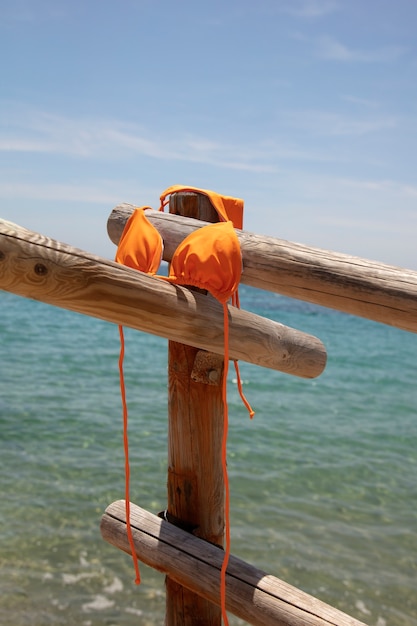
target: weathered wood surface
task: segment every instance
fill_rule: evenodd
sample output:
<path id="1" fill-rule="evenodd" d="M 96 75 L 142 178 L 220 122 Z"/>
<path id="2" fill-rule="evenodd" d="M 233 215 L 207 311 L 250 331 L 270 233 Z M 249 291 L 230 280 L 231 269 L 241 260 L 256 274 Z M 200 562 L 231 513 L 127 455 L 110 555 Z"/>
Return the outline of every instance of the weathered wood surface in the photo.
<path id="1" fill-rule="evenodd" d="M 236 230 L 241 245 L 244 271 L 240 282 L 259 288 L 324 306 L 417 333 L 417 272 L 348 255 L 306 246 L 279 239 Z M 164 259 L 169 261 L 181 240 L 202 225 L 192 220 L 150 210 L 145 214 L 161 234 L 164 240 Z M 114 209 L 108 220 L 108 233 L 114 244 L 119 241 L 124 225 L 134 209 L 133 205 L 123 204 Z"/>
<path id="2" fill-rule="evenodd" d="M 256 568 L 231 555 L 226 576 L 227 594 L 227 610 L 254 626 L 365 626 L 361 622 L 275 577 Z M 219 604 L 219 574 L 223 557 L 222 550 L 182 530 L 131 503 L 131 522 L 136 551 L 139 559 L 148 565 L 164 573 L 179 583 L 212 602 Z M 130 549 L 126 533 L 125 504 L 123 500 L 112 503 L 106 510 L 101 520 L 101 532 L 104 539 L 111 544 L 130 554 Z"/>
<path id="3" fill-rule="evenodd" d="M 30 231 L 0 219 L 0 289 L 60 307 L 126 326 L 223 355 L 223 313 L 221 305 L 214 299 L 165 282 Z M 323 344 L 314 337 L 247 312 L 229 306 L 230 322 L 230 357 L 306 378 L 318 376 L 325 368 L 326 354 Z"/>
<path id="4" fill-rule="evenodd" d="M 222 471 L 221 457 L 224 416 L 222 386 L 225 373 L 223 357 L 169 340 L 168 347 L 168 466 L 167 489 L 167 513 L 179 522 L 193 528 L 200 538 L 218 545 L 223 545 L 225 512 L 224 498 L 225 486 Z M 165 626 L 221 626 L 222 618 L 220 607 L 167 576 L 166 581 L 166 609 Z M 206 196 L 194 194 L 181 193 L 170 196 L 169 212 L 199 219 L 204 217 L 208 222 L 217 222 L 217 215 Z M 196 370 L 202 380 L 211 376 L 219 381 L 217 385 L 209 385 L 195 379 Z"/>

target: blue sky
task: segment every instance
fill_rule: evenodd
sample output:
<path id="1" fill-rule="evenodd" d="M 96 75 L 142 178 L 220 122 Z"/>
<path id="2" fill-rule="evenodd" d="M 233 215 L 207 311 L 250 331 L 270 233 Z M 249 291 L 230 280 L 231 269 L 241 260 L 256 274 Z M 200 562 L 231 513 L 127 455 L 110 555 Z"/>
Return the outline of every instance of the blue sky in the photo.
<path id="1" fill-rule="evenodd" d="M 413 0 L 193 0 L 0 0 L 0 217 L 91 252 L 113 258 L 114 247 L 107 238 L 106 221 L 112 207 L 122 201 L 157 207 L 160 193 L 174 183 L 206 188 L 245 199 L 245 230 L 417 269 L 417 3 Z"/>

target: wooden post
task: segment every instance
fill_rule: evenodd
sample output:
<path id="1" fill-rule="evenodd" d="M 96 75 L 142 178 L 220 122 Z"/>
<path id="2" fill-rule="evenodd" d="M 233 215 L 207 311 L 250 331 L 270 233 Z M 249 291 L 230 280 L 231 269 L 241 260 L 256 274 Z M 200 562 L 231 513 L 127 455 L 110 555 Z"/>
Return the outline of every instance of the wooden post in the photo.
<path id="1" fill-rule="evenodd" d="M 195 535 L 217 545 L 223 545 L 224 525 L 224 485 L 221 463 L 223 420 L 222 385 L 224 358 L 170 340 L 168 350 L 168 406 L 169 416 L 168 439 L 168 519 L 193 531 Z M 166 626 L 221 626 L 221 611 L 218 606 L 191 591 L 168 576 L 166 580 Z M 206 196 L 194 193 L 172 194 L 169 212 L 210 222 L 218 221 L 216 213 Z"/>

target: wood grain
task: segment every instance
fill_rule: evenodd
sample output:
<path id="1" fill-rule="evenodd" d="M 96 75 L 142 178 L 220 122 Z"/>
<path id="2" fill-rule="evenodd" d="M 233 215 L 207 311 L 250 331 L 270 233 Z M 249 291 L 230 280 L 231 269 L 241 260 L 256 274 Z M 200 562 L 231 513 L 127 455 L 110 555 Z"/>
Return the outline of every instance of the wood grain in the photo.
<path id="1" fill-rule="evenodd" d="M 279 579 L 258 569 L 231 555 L 226 575 L 227 593 L 227 610 L 254 626 L 365 626 L 361 622 Z M 164 573 L 185 587 L 214 603 L 219 604 L 219 576 L 223 555 L 222 550 L 182 530 L 131 503 L 131 521 L 137 557 L 148 565 Z M 123 499 L 108 506 L 101 520 L 101 532 L 104 539 L 111 544 L 130 554 L 126 531 L 125 506 Z"/>
<path id="2" fill-rule="evenodd" d="M 412 332 L 417 332 L 417 271 L 392 266 L 374 261 L 265 236 L 237 230 L 237 235 L 241 246 L 243 261 L 242 283 L 369 319 Z M 188 218 L 173 216 L 149 209 L 146 214 L 151 223 L 160 231 L 165 243 L 164 257 L 168 262 L 182 239 L 202 224 Z M 108 233 L 114 243 L 118 242 L 125 223 L 134 209 L 133 205 L 123 204 L 114 209 L 108 220 Z"/>
<path id="3" fill-rule="evenodd" d="M 220 354 L 224 354 L 223 339 L 223 313 L 221 305 L 211 296 L 192 292 L 186 288 L 176 286 L 48 238 L 0 219 L 0 289 L 67 309 L 102 319 Z M 326 361 L 326 351 L 321 341 L 315 337 L 247 312 L 229 306 L 230 326 L 230 357 L 306 378 L 316 377 L 323 371 Z"/>
<path id="4" fill-rule="evenodd" d="M 224 410 L 222 398 L 222 384 L 224 377 L 224 359 L 210 352 L 204 352 L 206 359 L 200 359 L 202 351 L 182 343 L 169 341 L 168 348 L 168 470 L 167 485 L 168 497 L 167 512 L 181 523 L 193 528 L 195 533 L 204 540 L 219 545 L 223 545 L 225 512 L 224 501 L 224 484 L 221 461 Z M 166 611 L 165 626 L 221 626 L 222 618 L 220 607 L 176 581 L 167 575 L 166 582 Z M 171 194 L 169 205 L 170 213 L 203 218 L 210 222 L 217 222 L 217 215 L 207 197 L 196 193 Z M 209 385 L 195 380 L 195 371 L 200 370 L 200 379 L 208 378 L 210 371 L 215 373 L 218 380 L 218 385 Z"/>

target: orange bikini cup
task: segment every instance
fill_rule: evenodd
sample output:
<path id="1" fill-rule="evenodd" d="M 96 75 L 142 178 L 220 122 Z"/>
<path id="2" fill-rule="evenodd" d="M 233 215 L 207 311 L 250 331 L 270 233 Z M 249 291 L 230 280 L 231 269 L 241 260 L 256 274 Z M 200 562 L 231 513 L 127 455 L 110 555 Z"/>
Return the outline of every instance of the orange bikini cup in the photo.
<path id="1" fill-rule="evenodd" d="M 169 274 L 166 280 L 179 285 L 191 285 L 208 291 L 218 300 L 222 303 L 227 302 L 237 290 L 240 280 L 242 268 L 242 261 L 240 247 L 232 222 L 225 222 L 207 225 L 188 235 L 178 247 L 172 259 Z"/>
<path id="2" fill-rule="evenodd" d="M 222 303 L 228 301 L 238 288 L 242 270 L 242 262 L 240 246 L 231 221 L 207 225 L 187 236 L 178 247 L 171 261 L 169 277 L 159 276 L 157 277 L 179 285 L 190 285 L 207 290 Z M 127 222 L 116 253 L 116 262 L 154 276 L 160 267 L 163 250 L 163 242 L 159 233 L 146 217 L 144 210 L 150 207 L 136 208 Z"/>
<path id="3" fill-rule="evenodd" d="M 152 208 L 145 206 L 135 210 L 126 223 L 118 247 L 115 260 L 119 263 L 148 274 L 155 275 L 159 268 L 162 260 L 163 248 L 163 242 L 161 236 L 145 216 L 144 210 Z"/>

